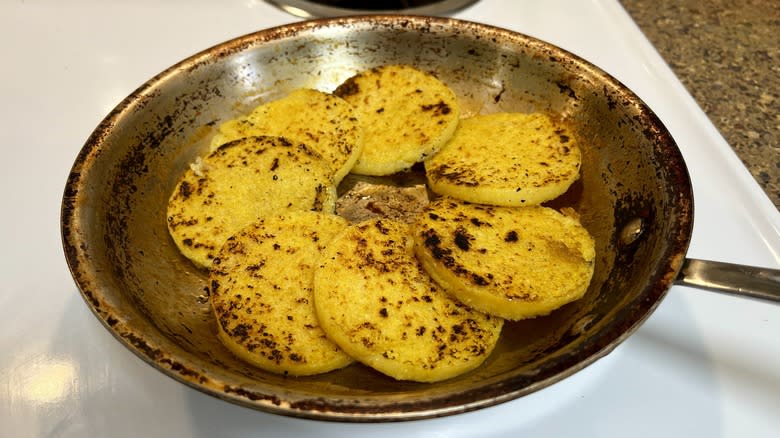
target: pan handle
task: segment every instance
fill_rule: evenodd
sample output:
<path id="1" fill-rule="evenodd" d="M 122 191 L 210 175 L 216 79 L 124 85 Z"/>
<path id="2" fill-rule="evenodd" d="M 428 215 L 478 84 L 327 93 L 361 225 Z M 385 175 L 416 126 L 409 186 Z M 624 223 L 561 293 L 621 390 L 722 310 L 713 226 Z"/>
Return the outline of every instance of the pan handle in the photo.
<path id="1" fill-rule="evenodd" d="M 705 260 L 691 259 L 686 259 L 678 276 L 675 281 L 676 284 L 695 287 L 714 291 L 767 300 L 780 303 L 780 270 Z"/>

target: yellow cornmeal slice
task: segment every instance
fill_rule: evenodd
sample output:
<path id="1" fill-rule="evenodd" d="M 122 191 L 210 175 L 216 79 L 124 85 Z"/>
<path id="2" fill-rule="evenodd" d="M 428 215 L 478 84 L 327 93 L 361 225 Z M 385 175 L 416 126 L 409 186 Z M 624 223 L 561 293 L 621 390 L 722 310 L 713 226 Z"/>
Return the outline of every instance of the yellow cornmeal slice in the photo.
<path id="1" fill-rule="evenodd" d="M 455 95 L 447 86 L 432 75 L 405 65 L 388 65 L 359 73 L 346 81 L 333 92 L 348 101 L 356 108 L 365 137 L 364 148 L 353 169 L 353 173 L 365 175 L 387 175 L 408 169 L 414 164 L 437 152 L 453 134 L 458 123 L 460 109 Z"/>
<path id="2" fill-rule="evenodd" d="M 526 207 L 503 207 L 469 204 L 446 198 L 440 198 L 427 206 L 414 225 L 415 252 L 425 269 L 438 284 L 467 305 L 487 313 L 512 320 L 518 320 L 547 314 L 559 307 L 582 297 L 588 288 L 594 270 L 595 248 L 593 239 L 577 219 L 562 214 L 550 208 L 538 206 Z"/>
<path id="3" fill-rule="evenodd" d="M 280 137 L 248 137 L 223 145 L 187 170 L 178 183 L 169 199 L 167 209 L 167 223 L 169 232 L 182 254 L 201 267 L 208 267 L 227 238 L 260 217 L 292 210 L 312 210 L 332 213 L 335 207 L 336 191 L 331 179 L 332 172 L 323 158 L 302 144 L 295 144 Z"/>
<path id="4" fill-rule="evenodd" d="M 212 150 L 229 141 L 245 137 L 258 135 L 281 136 L 297 142 L 302 142 L 323 156 L 331 165 L 334 171 L 334 183 L 338 183 L 351 170 L 363 147 L 363 135 L 351 105 L 342 99 L 331 94 L 311 89 L 298 89 L 283 98 L 260 105 L 247 116 L 227 121 L 220 126 L 211 144 Z"/>
<path id="5" fill-rule="evenodd" d="M 581 154 L 575 137 L 565 128 L 556 124 L 546 115 L 539 113 L 498 113 L 478 116 L 462 120 L 455 134 L 445 147 L 424 164 L 430 189 L 436 193 L 475 203 L 504 206 L 536 205 L 555 198 L 564 193 L 579 176 Z"/>
<path id="6" fill-rule="evenodd" d="M 320 267 L 315 270 L 314 283 L 315 307 L 321 326 L 330 338 L 353 358 L 395 379 L 425 382 L 441 381 L 471 370 L 480 365 L 492 351 L 500 335 L 503 320 L 474 311 L 451 297 L 436 285 L 415 259 L 409 224 L 385 219 L 371 219 L 351 226 L 333 239 L 323 253 Z"/>
<path id="7" fill-rule="evenodd" d="M 258 367 L 275 373 L 298 376 L 310 375 L 328 372 L 348 365 L 353 360 L 328 339 L 320 327 L 315 314 L 312 291 L 314 269 L 318 256 L 330 239 L 348 225 L 346 220 L 334 215 L 314 212 L 295 212 L 282 216 L 270 216 L 255 222 L 229 238 L 212 264 L 209 276 L 210 298 L 218 324 L 218 335 L 223 344 L 238 357 Z"/>

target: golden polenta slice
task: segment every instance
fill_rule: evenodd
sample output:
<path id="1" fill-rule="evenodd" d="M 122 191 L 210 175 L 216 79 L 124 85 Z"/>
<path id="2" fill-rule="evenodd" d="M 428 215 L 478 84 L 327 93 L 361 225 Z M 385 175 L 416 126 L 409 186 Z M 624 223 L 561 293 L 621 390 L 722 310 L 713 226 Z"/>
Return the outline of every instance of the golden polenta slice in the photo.
<path id="1" fill-rule="evenodd" d="M 167 209 L 167 224 L 169 232 L 181 252 L 198 266 L 208 267 L 227 238 L 255 220 L 269 214 L 277 214 L 289 210 L 311 210 L 333 212 L 335 207 L 336 191 L 331 179 L 331 170 L 321 156 L 302 144 L 295 144 L 283 138 L 259 136 L 240 139 L 223 145 L 187 170 L 178 183 L 169 199 Z"/>
<path id="2" fill-rule="evenodd" d="M 386 175 L 405 170 L 437 152 L 452 135 L 457 127 L 460 111 L 456 96 L 447 86 L 432 75 L 405 65 L 387 65 L 358 73 L 340 85 L 333 93 L 348 101 L 356 108 L 365 136 L 364 148 L 353 169 L 353 173 L 365 175 Z"/>
<path id="3" fill-rule="evenodd" d="M 415 253 L 428 273 L 445 289 L 458 299 L 475 309 L 511 320 L 516 320 L 544 315 L 565 304 L 581 298 L 588 288 L 594 269 L 595 249 L 593 239 L 577 219 L 562 214 L 550 208 L 538 206 L 524 207 L 504 207 L 470 204 L 446 198 L 440 198 L 430 204 L 418 217 L 414 230 Z"/>
<path id="4" fill-rule="evenodd" d="M 414 256 L 409 224 L 383 219 L 371 219 L 351 226 L 333 239 L 323 253 L 320 267 L 315 270 L 314 283 L 315 308 L 321 325 L 329 337 L 353 358 L 395 379 L 428 382 L 444 380 L 476 368 L 483 362 L 493 349 L 499 337 L 503 320 L 470 309 L 441 290 L 424 271 Z"/>
<path id="5" fill-rule="evenodd" d="M 555 198 L 564 193 L 579 176 L 581 153 L 574 136 L 566 128 L 555 123 L 546 115 L 539 113 L 498 113 L 487 115 L 482 115 L 462 120 L 454 136 L 446 146 L 424 164 L 430 189 L 435 193 L 475 203 L 504 206 L 536 205 Z"/>
<path id="6" fill-rule="evenodd" d="M 227 348 L 240 358 L 258 367 L 275 373 L 299 376 L 323 373 L 349 365 L 353 360 L 326 337 L 316 318 L 312 294 L 313 274 L 318 256 L 330 239 L 348 225 L 347 221 L 335 215 L 315 212 L 294 212 L 281 216 L 268 216 L 253 223 L 228 239 L 212 263 L 209 276 L 210 299 L 218 324 L 218 337 Z"/>
<path id="7" fill-rule="evenodd" d="M 298 89 L 283 98 L 260 105 L 247 116 L 227 121 L 221 125 L 211 144 L 212 150 L 229 141 L 245 137 L 259 135 L 280 136 L 305 144 L 318 153 L 331 164 L 334 172 L 334 183 L 338 183 L 350 171 L 363 148 L 363 136 L 352 106 L 339 97 L 313 89 Z"/>

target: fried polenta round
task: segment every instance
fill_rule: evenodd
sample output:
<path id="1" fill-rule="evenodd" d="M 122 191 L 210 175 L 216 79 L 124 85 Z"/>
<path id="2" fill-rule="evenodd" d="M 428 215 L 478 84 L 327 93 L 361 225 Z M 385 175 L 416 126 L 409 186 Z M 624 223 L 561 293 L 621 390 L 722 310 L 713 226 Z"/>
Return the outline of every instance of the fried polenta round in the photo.
<path id="1" fill-rule="evenodd" d="M 320 267 L 315 270 L 314 281 L 315 308 L 321 326 L 328 336 L 353 358 L 380 372 L 399 380 L 434 382 L 450 378 L 473 369 L 480 365 L 492 351 L 500 335 L 503 320 L 472 310 L 443 291 L 424 271 L 414 256 L 409 224 L 383 219 L 371 219 L 351 226 L 335 237 L 323 252 Z"/>
<path id="2" fill-rule="evenodd" d="M 220 125 L 217 133 L 212 139 L 211 146 L 212 150 L 227 142 L 245 137 L 263 135 L 284 137 L 296 142 L 304 143 L 319 154 L 330 163 L 334 173 L 334 183 L 338 184 L 351 170 L 363 149 L 363 132 L 358 123 L 353 107 L 343 99 L 331 94 L 312 89 L 296 89 L 285 97 L 258 106 L 247 116 L 229 120 Z"/>
<path id="3" fill-rule="evenodd" d="M 201 267 L 209 267 L 217 252 L 229 236 L 261 217 L 290 210 L 312 210 L 332 213 L 335 207 L 336 189 L 331 180 L 332 171 L 324 159 L 304 145 L 293 143 L 283 138 L 259 136 L 243 138 L 223 145 L 186 171 L 170 196 L 167 207 L 167 224 L 169 232 L 182 254 Z"/>
<path id="4" fill-rule="evenodd" d="M 342 83 L 334 92 L 356 108 L 365 137 L 364 148 L 353 169 L 353 173 L 365 175 L 387 175 L 406 170 L 416 163 L 432 155 L 446 143 L 455 131 L 460 115 L 460 106 L 452 90 L 434 76 L 407 65 L 387 65 L 361 72 Z"/>
<path id="5" fill-rule="evenodd" d="M 301 376 L 325 373 L 348 365 L 353 360 L 325 336 L 319 325 L 315 312 L 312 292 L 313 278 L 317 257 L 330 239 L 348 225 L 346 220 L 335 215 L 315 212 L 295 212 L 280 216 L 269 216 L 253 223 L 228 239 L 212 263 L 209 276 L 210 299 L 218 324 L 218 337 L 226 347 L 238 357 L 264 370 L 285 375 Z"/>
<path id="6" fill-rule="evenodd" d="M 414 226 L 415 253 L 425 269 L 438 284 L 462 302 L 478 310 L 510 320 L 518 320 L 547 314 L 559 307 L 582 297 L 587 290 L 594 271 L 595 247 L 594 240 L 577 219 L 560 213 L 553 209 L 539 206 L 523 207 L 504 207 L 470 204 L 446 198 L 441 198 L 431 203 L 419 216 Z"/>
<path id="7" fill-rule="evenodd" d="M 425 163 L 426 174 L 430 188 L 433 192 L 470 202 L 502 206 L 517 206 L 536 205 L 555 198 L 564 193 L 579 177 L 581 154 L 575 137 L 564 127 L 554 123 L 552 119 L 542 113 L 495 113 L 461 120 L 457 130 L 447 145 Z"/>

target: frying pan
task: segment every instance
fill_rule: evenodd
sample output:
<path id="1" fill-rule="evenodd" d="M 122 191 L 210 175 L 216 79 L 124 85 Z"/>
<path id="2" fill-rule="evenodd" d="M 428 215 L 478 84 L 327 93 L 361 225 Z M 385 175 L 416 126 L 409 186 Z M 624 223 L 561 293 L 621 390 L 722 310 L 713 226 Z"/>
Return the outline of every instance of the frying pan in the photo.
<path id="1" fill-rule="evenodd" d="M 111 333 L 137 355 L 167 375 L 204 392 L 241 405 L 285 415 L 339 421 L 398 421 L 449 415 L 494 405 L 536 391 L 575 373 L 611 351 L 641 325 L 675 282 L 721 288 L 708 276 L 714 264 L 685 258 L 693 222 L 692 190 L 686 166 L 673 138 L 653 112 L 631 91 L 599 68 L 561 49 L 528 36 L 480 24 L 444 18 L 376 15 L 307 21 L 266 30 L 232 40 L 192 56 L 155 76 L 120 103 L 97 127 L 76 158 L 65 187 L 61 211 L 63 248 L 72 274 L 87 305 Z M 329 91 L 359 70 L 390 63 L 405 63 L 433 72 L 456 92 L 466 115 L 502 111 L 542 111 L 558 117 L 573 130 L 583 148 L 582 178 L 551 206 L 575 208 L 596 241 L 597 257 L 594 278 L 585 297 L 544 317 L 506 324 L 499 344 L 483 366 L 463 376 L 434 384 L 395 381 L 360 365 L 313 377 L 292 378 L 266 373 L 235 358 L 219 343 L 206 289 L 206 274 L 180 255 L 167 232 L 165 218 L 166 200 L 189 163 L 207 150 L 209 140 L 219 123 L 303 86 Z M 732 272 L 716 268 L 732 283 L 733 272 L 755 269 L 756 296 L 778 299 L 778 272 L 730 265 Z"/>

